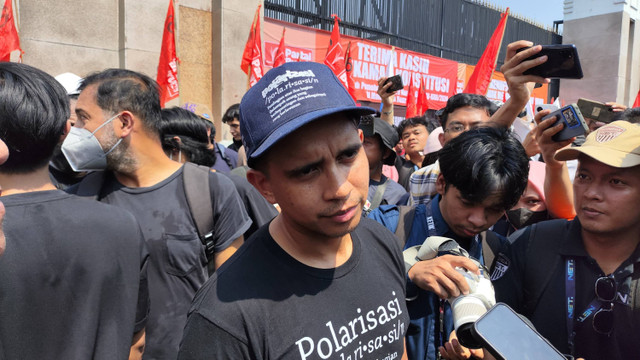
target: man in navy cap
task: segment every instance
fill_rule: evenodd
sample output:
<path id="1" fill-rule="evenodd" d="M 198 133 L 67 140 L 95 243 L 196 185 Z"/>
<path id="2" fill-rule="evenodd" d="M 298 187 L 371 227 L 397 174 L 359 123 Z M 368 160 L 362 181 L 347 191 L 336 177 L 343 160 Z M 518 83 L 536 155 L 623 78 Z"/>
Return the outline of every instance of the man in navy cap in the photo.
<path id="1" fill-rule="evenodd" d="M 404 297 L 404 274 L 400 249 L 392 234 L 376 223 L 361 217 L 368 186 L 368 165 L 362 143 L 363 136 L 358 127 L 360 116 L 373 113 L 372 109 L 357 106 L 334 74 L 323 64 L 306 62 L 286 64 L 271 70 L 244 96 L 240 105 L 240 119 L 243 142 L 250 167 L 246 177 L 270 202 L 279 204 L 281 212 L 273 221 L 259 229 L 196 295 L 181 344 L 179 359 L 384 359 L 400 359 L 403 355 L 403 344 L 408 321 Z"/>

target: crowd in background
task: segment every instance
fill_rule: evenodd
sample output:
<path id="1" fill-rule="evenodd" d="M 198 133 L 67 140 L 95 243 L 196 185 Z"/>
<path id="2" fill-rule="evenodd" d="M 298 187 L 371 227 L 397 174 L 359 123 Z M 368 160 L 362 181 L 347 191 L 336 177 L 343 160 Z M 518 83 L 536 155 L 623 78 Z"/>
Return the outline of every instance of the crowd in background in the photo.
<path id="1" fill-rule="evenodd" d="M 446 359 L 491 358 L 489 352 L 462 346 L 456 335 L 450 300 L 473 291 L 459 269 L 489 277 L 495 289 L 495 301 L 504 302 L 529 319 L 535 328 L 560 352 L 587 359 L 626 359 L 640 357 L 640 286 L 640 109 L 607 102 L 615 115 L 609 124 L 586 118 L 590 131 L 558 142 L 553 138 L 567 126 L 547 110 L 538 111 L 533 119 L 523 111 L 530 98 L 530 83 L 546 83 L 550 80 L 523 73 L 547 59 L 533 57 L 541 48 L 523 40 L 510 44 L 502 71 L 509 86 L 510 99 L 498 105 L 481 95 L 460 93 L 451 97 L 433 120 L 421 115 L 394 124 L 392 83 L 379 79 L 380 111 L 357 106 L 328 67 L 315 63 L 289 63 L 273 69 L 223 114 L 222 121 L 229 126 L 234 141 L 227 147 L 215 141 L 216 129 L 209 116 L 180 107 L 161 108 L 156 82 L 145 75 L 124 69 L 109 69 L 81 78 L 70 73 L 55 77 L 24 64 L 0 62 L 0 255 L 0 359 L 210 359 Z M 452 239 L 468 256 L 449 254 L 427 259 L 408 256 L 434 235 Z M 519 117 L 530 128 L 526 138 L 519 138 L 511 129 Z"/>

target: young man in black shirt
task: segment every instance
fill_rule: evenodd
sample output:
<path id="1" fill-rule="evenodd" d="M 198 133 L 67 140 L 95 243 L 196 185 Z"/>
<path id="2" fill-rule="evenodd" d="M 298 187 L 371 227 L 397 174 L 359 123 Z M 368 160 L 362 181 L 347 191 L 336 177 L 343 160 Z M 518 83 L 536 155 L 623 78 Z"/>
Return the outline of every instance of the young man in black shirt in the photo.
<path id="1" fill-rule="evenodd" d="M 281 212 L 273 221 L 259 229 L 196 295 L 185 330 L 179 357 L 183 359 L 401 359 L 408 320 L 404 301 L 404 277 L 400 249 L 392 234 L 374 222 L 360 216 L 367 195 L 368 166 L 362 143 L 362 134 L 357 127 L 361 115 L 373 113 L 371 109 L 357 106 L 336 76 L 323 64 L 307 62 L 285 64 L 268 72 L 243 98 L 240 107 L 242 132 L 250 168 L 246 178 L 271 202 L 280 204 Z"/>
<path id="2" fill-rule="evenodd" d="M 129 357 L 131 347 L 144 332 L 149 307 L 146 280 L 147 255 L 139 225 L 132 214 L 108 205 L 84 200 L 56 189 L 49 176 L 48 165 L 55 147 L 68 131 L 69 105 L 64 89 L 54 78 L 39 70 L 26 65 L 6 62 L 0 64 L 0 128 L 11 155 L 0 167 L 0 184 L 6 213 L 3 226 L 6 243 L 6 249 L 0 261 L 0 359 L 123 359 Z"/>

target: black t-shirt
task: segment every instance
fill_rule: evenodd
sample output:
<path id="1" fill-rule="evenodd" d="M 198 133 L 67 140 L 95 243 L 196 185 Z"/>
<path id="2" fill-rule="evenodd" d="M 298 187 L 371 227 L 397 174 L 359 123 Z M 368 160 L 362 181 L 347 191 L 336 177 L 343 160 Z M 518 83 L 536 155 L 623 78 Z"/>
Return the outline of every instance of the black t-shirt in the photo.
<path id="1" fill-rule="evenodd" d="M 183 166 L 178 171 L 154 186 L 141 188 L 129 188 L 120 184 L 112 173 L 107 174 L 102 188 L 100 200 L 131 211 L 139 221 L 143 235 L 150 253 L 150 264 L 148 270 L 149 293 L 151 302 L 151 309 L 146 330 L 146 343 L 144 359 L 175 359 L 190 305 L 196 292 L 208 278 L 206 255 L 189 210 L 184 189 Z M 223 250 L 250 228 L 251 222 L 232 182 L 226 176 L 211 172 L 210 177 L 210 189 L 203 189 L 203 196 L 211 196 L 214 218 L 215 253 Z"/>
<path id="2" fill-rule="evenodd" d="M 147 255 L 140 229 L 133 215 L 115 207 L 76 197 L 59 190 L 10 195 L 1 197 L 6 209 L 4 228 L 6 236 L 6 251 L 0 258 L 0 358 L 13 359 L 127 359 L 134 333 L 144 328 L 148 307 L 148 297 L 146 283 L 146 263 Z"/>
<path id="3" fill-rule="evenodd" d="M 404 294 L 404 271 L 399 246 L 391 233 L 370 219 L 362 219 L 360 224 L 352 233 L 353 253 L 346 263 L 334 269 L 316 269 L 298 262 L 277 245 L 269 233 L 267 224 L 259 229 L 232 258 L 225 263 L 198 293 L 191 309 L 179 355 L 180 359 L 370 359 L 399 359 L 403 352 L 404 336 L 408 323 Z"/>
<path id="4" fill-rule="evenodd" d="M 238 193 L 246 211 L 252 222 L 251 226 L 244 232 L 244 238 L 248 239 L 257 229 L 271 221 L 278 213 L 275 207 L 264 198 L 253 185 L 252 185 L 244 178 L 234 174 L 223 174 L 226 176 L 232 181 Z"/>
<path id="5" fill-rule="evenodd" d="M 509 239 L 514 243 L 504 264 L 507 269 L 502 276 L 493 281 L 497 300 L 508 304 L 515 310 L 529 318 L 538 331 L 554 345 L 557 349 L 566 354 L 570 353 L 568 342 L 566 275 L 566 260 L 570 258 L 575 260 L 574 274 L 575 278 L 574 318 L 575 346 L 574 356 L 588 359 L 627 359 L 638 358 L 640 351 L 640 303 L 637 298 L 640 275 L 640 246 L 630 256 L 614 273 L 616 278 L 618 295 L 613 307 L 614 326 L 610 336 L 597 333 L 592 326 L 592 314 L 581 323 L 577 320 L 589 307 L 595 296 L 595 283 L 598 278 L 605 276 L 595 260 L 585 250 L 582 240 L 580 223 L 577 219 L 573 221 L 556 220 L 541 222 L 514 233 Z M 540 229 L 554 226 L 555 237 L 545 241 L 551 244 L 543 254 L 533 252 L 532 242 L 546 240 L 536 236 Z M 543 291 L 534 291 L 532 284 L 538 281 L 534 279 L 548 279 Z M 599 309 L 599 303 L 592 313 Z"/>

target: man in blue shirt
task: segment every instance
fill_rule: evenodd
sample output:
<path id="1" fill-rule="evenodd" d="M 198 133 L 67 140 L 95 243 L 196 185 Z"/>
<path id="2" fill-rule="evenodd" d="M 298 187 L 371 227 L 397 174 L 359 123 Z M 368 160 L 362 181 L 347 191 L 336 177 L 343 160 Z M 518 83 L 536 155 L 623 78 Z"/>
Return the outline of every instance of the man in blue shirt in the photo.
<path id="1" fill-rule="evenodd" d="M 482 233 L 488 229 L 509 209 L 518 201 L 527 184 L 528 160 L 524 148 L 506 129 L 486 127 L 471 130 L 448 142 L 440 152 L 441 172 L 436 181 L 437 195 L 430 203 L 418 205 L 415 210 L 411 227 L 405 239 L 405 249 L 422 244 L 428 236 L 442 236 L 452 238 L 474 258 L 487 266 L 492 263 L 483 257 Z M 411 321 L 406 335 L 408 359 L 435 359 L 438 351 L 442 352 L 453 328 L 453 321 L 449 304 L 443 301 L 469 292 L 469 286 L 455 267 L 462 267 L 477 273 L 479 268 L 469 259 L 461 256 L 445 255 L 429 260 L 419 261 L 408 270 L 407 305 Z M 382 207 L 369 215 L 393 231 L 397 230 L 397 207 Z M 492 250 L 499 262 L 504 241 L 493 234 L 486 234 L 496 245 Z"/>

